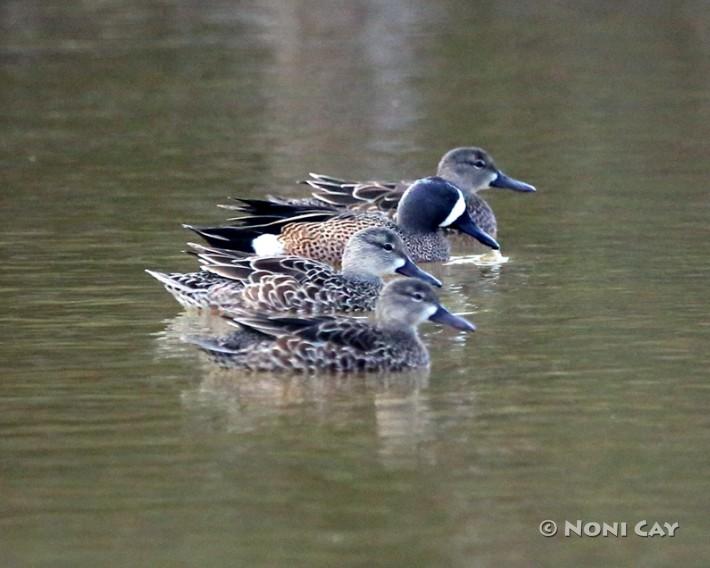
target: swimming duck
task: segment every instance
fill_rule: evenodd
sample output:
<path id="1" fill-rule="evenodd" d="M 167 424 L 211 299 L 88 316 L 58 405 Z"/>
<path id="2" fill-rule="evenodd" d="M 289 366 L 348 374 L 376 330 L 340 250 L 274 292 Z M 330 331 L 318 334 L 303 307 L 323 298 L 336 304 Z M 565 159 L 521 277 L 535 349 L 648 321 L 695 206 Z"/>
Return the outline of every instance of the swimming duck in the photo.
<path id="1" fill-rule="evenodd" d="M 500 188 L 523 192 L 536 192 L 534 186 L 508 176 L 497 168 L 491 155 L 480 147 L 460 147 L 448 151 L 440 160 L 437 170 L 438 176 L 451 182 L 461 189 L 466 199 L 467 208 L 475 223 L 485 232 L 495 238 L 497 234 L 497 222 L 491 206 L 476 193 L 489 188 Z M 393 182 L 375 181 L 350 181 L 319 174 L 311 173 L 311 179 L 303 181 L 316 190 L 310 198 L 294 198 L 268 197 L 276 203 L 315 206 L 326 205 L 363 211 L 380 209 L 392 217 L 404 192 L 412 182 L 408 181 Z"/>
<path id="2" fill-rule="evenodd" d="M 193 244 L 189 245 L 202 264 L 200 272 L 167 274 L 150 270 L 145 271 L 161 282 L 180 304 L 187 308 L 214 308 L 224 310 L 238 307 L 260 311 L 292 311 L 302 314 L 317 314 L 373 310 L 383 285 L 382 275 L 396 274 L 418 278 L 440 288 L 441 282 L 412 262 L 405 250 L 405 245 L 397 234 L 385 227 L 372 227 L 356 232 L 346 244 L 343 255 L 341 273 L 324 263 L 297 256 L 280 256 L 260 257 L 246 256 L 238 252 L 215 249 Z"/>
<path id="3" fill-rule="evenodd" d="M 336 209 L 314 209 L 306 205 L 294 205 L 274 203 L 269 201 L 241 199 L 242 204 L 236 208 L 253 215 L 230 220 L 241 225 L 202 228 L 186 225 L 214 246 L 253 253 L 259 256 L 279 254 L 293 254 L 335 264 L 340 262 L 346 242 L 352 234 L 363 228 L 375 226 L 388 228 L 398 234 L 403 240 L 412 259 L 416 262 L 447 261 L 450 253 L 450 245 L 441 228 L 450 228 L 471 236 L 487 246 L 496 250 L 500 248 L 497 241 L 477 226 L 467 211 L 462 191 L 453 184 L 439 177 L 429 177 L 414 182 L 401 197 L 397 213 L 397 224 L 382 213 L 343 212 Z"/>
<path id="4" fill-rule="evenodd" d="M 475 326 L 464 318 L 452 314 L 442 306 L 432 288 L 426 283 L 411 279 L 396 279 L 385 286 L 377 304 L 374 323 L 347 317 L 324 316 L 305 318 L 265 316 L 243 311 L 226 317 L 228 321 L 241 329 L 222 339 L 188 338 L 222 366 L 242 368 L 253 371 L 328 372 L 338 373 L 359 372 L 401 371 L 430 365 L 429 353 L 417 335 L 417 326 L 428 319 L 464 331 L 475 331 Z"/>

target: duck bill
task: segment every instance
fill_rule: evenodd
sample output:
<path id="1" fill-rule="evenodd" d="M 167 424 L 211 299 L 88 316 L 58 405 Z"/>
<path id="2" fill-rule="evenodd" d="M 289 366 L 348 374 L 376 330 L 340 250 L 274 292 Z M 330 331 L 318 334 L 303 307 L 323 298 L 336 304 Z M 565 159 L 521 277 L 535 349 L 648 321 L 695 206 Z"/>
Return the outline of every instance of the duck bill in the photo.
<path id="1" fill-rule="evenodd" d="M 474 238 L 489 248 L 496 250 L 500 249 L 499 243 L 491 236 L 480 228 L 476 224 L 468 213 L 469 212 L 465 212 L 450 226 Z"/>
<path id="2" fill-rule="evenodd" d="M 406 257 L 405 260 L 405 264 L 395 270 L 395 272 L 404 276 L 415 278 L 419 279 L 432 285 L 438 287 L 442 287 L 442 282 L 427 272 L 419 268 L 410 258 Z"/>
<path id="3" fill-rule="evenodd" d="M 533 186 L 524 182 L 510 177 L 498 170 L 495 178 L 489 183 L 490 187 L 497 188 L 508 189 L 520 192 L 535 192 L 536 188 Z"/>
<path id="4" fill-rule="evenodd" d="M 436 311 L 428 318 L 430 321 L 449 326 L 455 329 L 463 331 L 471 332 L 476 330 L 476 326 L 464 318 L 453 314 L 443 307 L 444 306 L 439 305 Z"/>

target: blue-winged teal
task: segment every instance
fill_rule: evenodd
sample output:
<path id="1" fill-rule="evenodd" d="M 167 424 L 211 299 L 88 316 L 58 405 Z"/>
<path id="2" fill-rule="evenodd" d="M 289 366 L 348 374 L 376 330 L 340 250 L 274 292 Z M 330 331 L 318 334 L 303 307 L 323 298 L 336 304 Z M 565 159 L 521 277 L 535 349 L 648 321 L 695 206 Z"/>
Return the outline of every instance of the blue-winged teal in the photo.
<path id="1" fill-rule="evenodd" d="M 495 238 L 497 234 L 497 223 L 492 207 L 476 193 L 489 188 L 502 188 L 522 192 L 536 192 L 535 186 L 509 177 L 497 168 L 491 155 L 483 149 L 475 147 L 463 147 L 450 150 L 443 156 L 438 165 L 437 175 L 453 183 L 463 191 L 469 212 L 475 223 L 484 231 Z M 394 215 L 401 197 L 411 181 L 390 182 L 378 181 L 349 181 L 319 174 L 310 173 L 311 179 L 303 182 L 318 190 L 310 198 L 294 199 L 275 197 L 269 197 L 276 203 L 317 206 L 323 204 L 360 211 L 379 210 Z"/>
<path id="2" fill-rule="evenodd" d="M 319 314 L 373 310 L 383 285 L 382 276 L 396 273 L 421 279 L 436 286 L 441 286 L 441 282 L 414 264 L 405 251 L 405 245 L 397 234 L 383 227 L 371 227 L 357 232 L 349 240 L 344 251 L 340 273 L 327 264 L 298 256 L 248 257 L 236 252 L 191 245 L 204 270 L 187 274 L 177 273 L 168 274 L 147 270 L 149 274 L 159 280 L 183 307 L 227 309 L 242 308 L 260 311 L 292 311 L 302 314 Z"/>
<path id="3" fill-rule="evenodd" d="M 260 256 L 278 254 L 295 254 L 334 264 L 340 262 L 345 245 L 351 235 L 361 229 L 374 226 L 386 227 L 400 234 L 414 262 L 444 261 L 449 259 L 450 245 L 441 228 L 450 228 L 471 236 L 493 249 L 500 249 L 497 241 L 478 227 L 467 211 L 463 194 L 455 185 L 439 177 L 429 177 L 415 182 L 405 192 L 400 201 L 396 224 L 382 213 L 344 213 L 340 210 L 312 210 L 307 206 L 279 204 L 260 200 L 243 200 L 238 208 L 252 215 L 231 220 L 241 225 L 201 228 L 184 225 L 204 237 L 212 246 L 254 253 Z"/>
<path id="4" fill-rule="evenodd" d="M 429 366 L 429 353 L 418 337 L 417 326 L 428 319 L 464 331 L 475 331 L 475 326 L 463 318 L 452 314 L 442 307 L 432 288 L 423 282 L 410 279 L 398 279 L 386 285 L 377 304 L 374 324 L 361 320 L 345 317 L 324 316 L 308 318 L 284 317 L 271 317 L 250 313 L 238 313 L 227 318 L 242 330 L 220 339 L 187 338 L 209 354 L 218 363 L 227 367 L 237 367 L 255 371 L 328 372 L 359 372 L 398 371 Z"/>

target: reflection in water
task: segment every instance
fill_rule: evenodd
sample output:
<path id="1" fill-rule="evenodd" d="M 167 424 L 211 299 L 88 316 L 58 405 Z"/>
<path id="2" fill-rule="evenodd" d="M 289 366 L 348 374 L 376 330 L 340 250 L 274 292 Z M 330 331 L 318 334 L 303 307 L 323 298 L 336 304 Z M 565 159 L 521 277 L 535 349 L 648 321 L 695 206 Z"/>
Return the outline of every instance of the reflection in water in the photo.
<path id="1" fill-rule="evenodd" d="M 156 336 L 156 353 L 159 357 L 200 358 L 199 384 L 182 392 L 181 398 L 186 408 L 197 414 L 196 427 L 208 423 L 213 430 L 214 420 L 204 421 L 204 414 L 211 415 L 227 432 L 238 433 L 270 428 L 283 412 L 301 407 L 309 408 L 309 418 L 321 423 L 332 422 L 335 429 L 345 426 L 352 419 L 350 406 L 354 404 L 362 412 L 373 415 L 373 427 L 380 441 L 380 451 L 383 463 L 400 466 L 417 464 L 422 458 L 420 450 L 426 440 L 433 437 L 425 391 L 429 383 L 430 370 L 424 369 L 397 374 L 343 375 L 325 375 L 304 376 L 274 373 L 249 373 L 221 368 L 192 346 L 184 344 L 183 337 L 200 334 L 221 335 L 233 329 L 217 317 L 202 313 L 184 313 L 167 321 L 166 329 Z"/>
<path id="2" fill-rule="evenodd" d="M 497 267 L 508 262 L 510 258 L 501 254 L 500 251 L 492 250 L 491 252 L 483 254 L 450 257 L 452 258 L 446 264 L 472 264 L 478 266 L 486 266 Z"/>
<path id="3" fill-rule="evenodd" d="M 396 0 L 385 4 L 374 2 L 341 2 L 326 16 L 299 3 L 267 2 L 264 17 L 264 36 L 273 53 L 274 63 L 265 86 L 268 101 L 269 127 L 274 139 L 272 170 L 277 178 L 288 179 L 294 176 L 293 170 L 284 170 L 282 156 L 288 156 L 288 163 L 317 165 L 317 149 L 340 148 L 352 144 L 352 131 L 358 131 L 363 149 L 376 153 L 400 153 L 414 149 L 413 141 L 396 135 L 420 118 L 417 91 L 408 87 L 415 64 L 417 43 L 423 40 L 415 31 L 427 25 L 433 10 L 424 3 L 410 4 Z M 281 134 L 307 124 L 304 137 L 286 137 Z M 304 73 L 303 68 L 310 68 L 316 59 L 321 63 L 312 73 Z M 330 97 L 313 96 L 314 92 L 332 92 Z M 357 152 L 342 158 L 358 161 Z M 367 113 L 351 112 L 367 106 Z M 352 171 L 344 161 L 345 171 Z M 378 166 L 369 162 L 369 169 Z"/>
<path id="4" fill-rule="evenodd" d="M 198 388 L 183 393 L 182 399 L 187 409 L 201 414 L 219 412 L 225 414 L 224 426 L 229 432 L 251 431 L 257 429 L 269 429 L 283 412 L 303 407 L 310 408 L 307 419 L 315 420 L 324 428 L 346 428 L 352 419 L 352 406 L 357 406 L 358 412 L 372 415 L 372 427 L 379 440 L 379 451 L 383 465 L 397 467 L 415 466 L 422 458 L 420 449 L 433 435 L 426 398 L 422 391 L 427 387 L 429 371 L 421 370 L 394 376 L 315 376 L 305 377 L 261 374 L 246 376 L 219 369 L 208 363 Z M 347 405 L 341 404 L 344 399 L 348 401 Z"/>
<path id="5" fill-rule="evenodd" d="M 377 431 L 380 443 L 379 452 L 384 465 L 394 468 L 404 468 L 413 467 L 426 463 L 433 466 L 437 461 L 431 450 L 431 444 L 437 434 L 427 394 L 419 388 L 403 395 L 398 391 L 381 393 L 377 395 L 374 402 L 376 411 Z"/>

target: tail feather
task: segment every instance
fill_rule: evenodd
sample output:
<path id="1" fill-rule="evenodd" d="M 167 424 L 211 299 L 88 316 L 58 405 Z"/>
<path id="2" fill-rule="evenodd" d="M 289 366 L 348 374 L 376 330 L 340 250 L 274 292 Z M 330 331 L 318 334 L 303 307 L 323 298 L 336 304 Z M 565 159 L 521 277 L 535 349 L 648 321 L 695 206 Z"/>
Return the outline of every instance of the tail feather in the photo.
<path id="1" fill-rule="evenodd" d="M 251 227 L 272 225 L 273 224 L 284 220 L 284 216 L 270 215 L 243 215 L 238 217 L 232 217 L 225 219 L 229 223 L 237 223 L 241 226 L 247 226 Z"/>
<path id="2" fill-rule="evenodd" d="M 309 204 L 288 203 L 281 201 L 261 200 L 257 199 L 233 198 L 234 200 L 239 202 L 239 206 L 227 205 L 226 208 L 242 211 L 251 215 L 283 218 L 290 217 L 314 211 L 331 211 L 334 209 L 325 204 L 321 205 Z"/>
<path id="3" fill-rule="evenodd" d="M 326 221 L 338 215 L 343 213 L 332 208 L 327 210 L 315 211 L 311 209 L 303 213 L 296 214 L 292 216 L 269 216 L 249 215 L 227 219 L 231 223 L 235 223 L 238 228 L 263 229 L 263 233 L 279 234 L 282 228 L 286 225 L 297 222 L 299 223 L 320 222 Z"/>
<path id="4" fill-rule="evenodd" d="M 183 227 L 192 231 L 199 235 L 212 246 L 224 249 L 241 251 L 249 253 L 259 253 L 255 247 L 253 241 L 264 234 L 279 235 L 285 225 L 296 222 L 303 223 L 326 221 L 343 212 L 324 202 L 322 206 L 308 205 L 292 205 L 260 200 L 240 199 L 243 204 L 239 209 L 247 215 L 228 220 L 239 225 L 237 226 L 198 227 L 184 223 Z M 269 250 L 272 255 L 276 253 Z"/>
<path id="5" fill-rule="evenodd" d="M 190 242 L 186 243 L 190 250 L 185 250 L 184 252 L 196 257 L 201 263 L 210 265 L 215 264 L 222 264 L 239 263 L 248 257 L 249 253 L 238 251 L 210 247 Z"/>
<path id="6" fill-rule="evenodd" d="M 258 237 L 270 231 L 260 228 L 238 227 L 227 226 L 221 227 L 211 227 L 199 228 L 189 225 L 184 225 L 184 227 L 198 234 L 212 246 L 228 250 L 233 250 L 254 253 L 253 241 Z"/>
<path id="7" fill-rule="evenodd" d="M 156 271 L 146 269 L 147 273 L 157 279 L 174 298 L 180 304 L 186 308 L 204 308 L 209 306 L 207 299 L 207 291 L 214 282 L 215 276 L 208 272 L 206 277 L 201 273 L 188 273 L 184 274 L 178 273 L 168 274 Z"/>
<path id="8" fill-rule="evenodd" d="M 350 195 L 351 194 L 329 193 L 318 194 L 314 193 L 314 198 L 317 199 L 334 207 L 343 208 L 351 207 L 356 205 L 364 203 Z"/>
<path id="9" fill-rule="evenodd" d="M 320 192 L 331 193 L 337 193 L 350 192 L 357 184 L 341 183 L 337 183 L 318 180 L 306 180 L 304 183 L 308 185 L 312 188 L 316 189 Z"/>
<path id="10" fill-rule="evenodd" d="M 155 271 L 149 269 L 145 269 L 145 272 L 152 276 L 164 285 L 170 289 L 174 288 L 184 292 L 188 293 L 193 291 L 193 289 L 180 282 L 171 275 L 166 273 Z"/>
<path id="11" fill-rule="evenodd" d="M 237 354 L 239 350 L 230 347 L 222 343 L 219 339 L 200 336 L 189 335 L 191 336 L 183 336 L 182 339 L 184 342 L 192 344 L 209 353 L 215 354 L 232 355 Z"/>
<path id="12" fill-rule="evenodd" d="M 207 271 L 216 275 L 245 284 L 249 277 L 254 271 L 254 270 L 247 261 L 246 263 L 241 265 L 231 264 L 210 264 L 201 266 L 202 270 Z"/>

